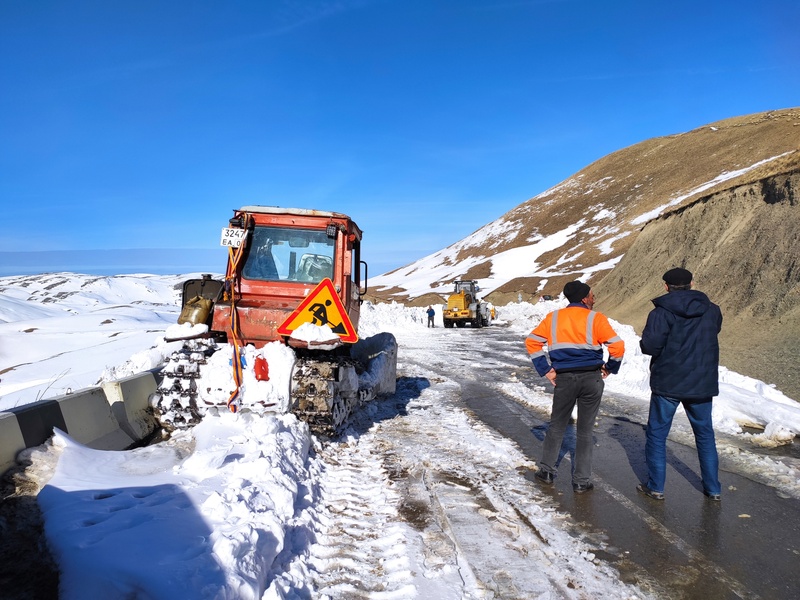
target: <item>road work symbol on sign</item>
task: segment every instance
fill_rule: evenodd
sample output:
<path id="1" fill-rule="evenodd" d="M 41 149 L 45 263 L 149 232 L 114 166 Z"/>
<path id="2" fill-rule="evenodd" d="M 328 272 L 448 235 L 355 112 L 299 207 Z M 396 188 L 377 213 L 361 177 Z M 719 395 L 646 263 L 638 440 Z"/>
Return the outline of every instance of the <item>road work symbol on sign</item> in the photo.
<path id="1" fill-rule="evenodd" d="M 331 280 L 327 277 L 319 283 L 281 325 L 277 330 L 280 335 L 289 335 L 300 326 L 305 323 L 310 323 L 316 325 L 326 325 L 341 338 L 343 342 L 354 343 L 358 340 L 358 336 L 337 293 Z"/>

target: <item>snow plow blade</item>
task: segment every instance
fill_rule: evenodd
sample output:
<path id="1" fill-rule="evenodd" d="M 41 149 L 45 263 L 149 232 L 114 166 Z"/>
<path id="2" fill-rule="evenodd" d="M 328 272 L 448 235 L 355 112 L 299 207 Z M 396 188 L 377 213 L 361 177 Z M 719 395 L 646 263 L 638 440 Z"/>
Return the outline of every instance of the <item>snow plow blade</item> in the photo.
<path id="1" fill-rule="evenodd" d="M 359 376 L 359 395 L 363 403 L 378 396 L 395 394 L 396 388 L 397 343 L 393 333 L 383 332 L 357 342 L 351 350 L 351 356 L 361 364 L 366 366 L 365 372 Z"/>

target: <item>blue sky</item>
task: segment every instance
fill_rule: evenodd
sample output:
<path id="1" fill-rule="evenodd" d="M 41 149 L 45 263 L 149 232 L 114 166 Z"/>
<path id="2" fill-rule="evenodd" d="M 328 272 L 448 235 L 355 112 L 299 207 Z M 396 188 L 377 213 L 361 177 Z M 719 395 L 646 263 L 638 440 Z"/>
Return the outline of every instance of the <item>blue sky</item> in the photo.
<path id="1" fill-rule="evenodd" d="M 0 252 L 100 250 L 111 257 L 116 249 L 163 248 L 221 256 L 219 233 L 235 208 L 249 203 L 344 211 L 365 230 L 364 250 L 373 275 L 398 267 L 449 245 L 609 153 L 653 137 L 683 132 L 716 120 L 756 112 L 800 106 L 800 4 L 796 0 L 643 2 L 639 1 L 339 0 L 210 2 L 205 1 L 0 1 L 0 194 L 2 221 Z M 221 271 L 225 266 L 212 260 L 203 269 Z"/>

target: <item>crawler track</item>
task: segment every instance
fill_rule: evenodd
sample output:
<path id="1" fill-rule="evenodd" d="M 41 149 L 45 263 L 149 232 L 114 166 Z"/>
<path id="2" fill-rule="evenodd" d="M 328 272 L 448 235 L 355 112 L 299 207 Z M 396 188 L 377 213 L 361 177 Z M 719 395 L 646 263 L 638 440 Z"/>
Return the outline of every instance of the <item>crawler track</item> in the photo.
<path id="1" fill-rule="evenodd" d="M 292 376 L 291 400 L 292 412 L 308 424 L 311 430 L 316 434 L 331 437 L 340 434 L 359 402 L 357 366 L 355 361 L 346 357 L 329 356 L 320 358 L 300 357 L 295 364 Z"/>
<path id="2" fill-rule="evenodd" d="M 311 430 L 318 435 L 332 437 L 340 434 L 361 400 L 358 388 L 358 362 L 347 356 L 327 355 L 318 352 L 298 355 L 292 375 L 291 398 L 292 412 L 308 424 Z M 207 395 L 201 391 L 203 370 L 208 360 L 219 348 L 213 340 L 205 339 L 186 340 L 181 349 L 170 356 L 161 371 L 162 379 L 157 395 L 150 401 L 156 416 L 167 431 L 188 428 L 198 423 L 209 408 L 226 406 L 227 398 L 219 397 L 210 402 Z M 262 407 L 248 407 L 252 411 Z"/>

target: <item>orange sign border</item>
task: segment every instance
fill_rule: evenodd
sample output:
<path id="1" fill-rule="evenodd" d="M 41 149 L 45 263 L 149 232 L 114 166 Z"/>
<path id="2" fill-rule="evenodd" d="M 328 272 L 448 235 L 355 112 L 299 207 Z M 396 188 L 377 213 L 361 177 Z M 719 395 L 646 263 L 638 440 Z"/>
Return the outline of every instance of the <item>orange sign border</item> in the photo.
<path id="1" fill-rule="evenodd" d="M 342 302 L 338 295 L 330 278 L 325 278 L 319 283 L 281 325 L 277 328 L 277 332 L 282 335 L 292 336 L 291 335 L 296 327 L 292 327 L 293 323 L 321 293 L 327 288 L 332 298 L 335 307 L 342 319 L 342 325 L 346 331 L 346 335 L 337 334 L 343 342 L 354 343 L 358 341 L 358 335 L 354 328 Z"/>

